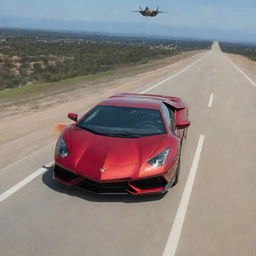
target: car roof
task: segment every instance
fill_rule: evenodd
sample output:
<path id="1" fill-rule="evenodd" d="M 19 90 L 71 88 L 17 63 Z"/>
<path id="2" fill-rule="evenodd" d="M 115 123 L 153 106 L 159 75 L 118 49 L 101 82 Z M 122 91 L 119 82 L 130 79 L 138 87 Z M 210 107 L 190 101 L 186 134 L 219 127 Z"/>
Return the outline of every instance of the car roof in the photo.
<path id="1" fill-rule="evenodd" d="M 171 105 L 175 108 L 183 108 L 185 107 L 183 103 L 180 98 L 168 96 L 159 95 L 147 94 L 125 93 L 120 93 L 110 97 L 98 104 L 98 105 L 113 106 L 134 107 L 140 108 L 157 109 L 161 109 L 163 101 L 164 102 L 166 102 Z"/>

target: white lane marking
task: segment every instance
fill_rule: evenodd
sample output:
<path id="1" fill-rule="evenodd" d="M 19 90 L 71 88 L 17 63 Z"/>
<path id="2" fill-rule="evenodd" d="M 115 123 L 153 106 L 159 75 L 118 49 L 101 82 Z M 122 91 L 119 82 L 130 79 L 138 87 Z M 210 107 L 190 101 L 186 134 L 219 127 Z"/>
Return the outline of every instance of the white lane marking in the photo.
<path id="1" fill-rule="evenodd" d="M 212 107 L 213 99 L 214 94 L 212 92 L 209 99 L 208 107 L 211 108 Z"/>
<path id="2" fill-rule="evenodd" d="M 34 172 L 30 175 L 28 176 L 24 179 L 9 189 L 5 192 L 0 195 L 0 203 L 2 202 L 9 197 L 26 185 L 36 178 L 37 177 L 43 173 L 47 170 L 47 167 L 43 167 Z M 54 163 L 50 162 L 52 163 L 47 164 L 47 166 L 50 166 Z"/>
<path id="3" fill-rule="evenodd" d="M 204 57 L 206 56 L 204 54 L 203 56 L 199 58 L 199 59 L 188 66 L 180 71 L 176 73 L 164 80 L 163 80 L 160 82 L 146 89 L 139 93 L 144 93 L 153 89 L 164 83 L 173 78 L 179 75 L 185 71 L 189 69 L 196 64 Z"/>
<path id="4" fill-rule="evenodd" d="M 216 67 L 215 69 L 214 67 L 214 73 L 218 72 L 217 71 Z"/>
<path id="5" fill-rule="evenodd" d="M 256 87 L 256 83 L 248 76 L 236 65 L 226 56 L 224 54 L 224 56 L 237 70 L 243 75 L 244 75 L 245 78 L 255 87 Z"/>
<path id="6" fill-rule="evenodd" d="M 167 241 L 163 254 L 163 256 L 174 256 L 178 245 L 183 225 L 188 206 L 193 186 L 197 170 L 204 141 L 204 135 L 200 135 L 196 150 L 192 164 L 187 181 L 185 186 L 180 204 L 174 220 L 174 222 Z"/>

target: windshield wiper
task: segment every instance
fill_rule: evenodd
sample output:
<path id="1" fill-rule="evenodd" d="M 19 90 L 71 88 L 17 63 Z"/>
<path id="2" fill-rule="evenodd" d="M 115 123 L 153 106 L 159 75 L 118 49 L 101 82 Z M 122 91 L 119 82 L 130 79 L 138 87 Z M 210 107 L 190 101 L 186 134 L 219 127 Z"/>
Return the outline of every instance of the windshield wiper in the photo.
<path id="1" fill-rule="evenodd" d="M 144 136 L 140 134 L 126 133 L 115 133 L 101 132 L 91 129 L 87 127 L 76 125 L 77 127 L 93 133 L 96 134 L 105 136 L 116 137 L 134 138 L 136 138 L 142 137 Z"/>
<path id="2" fill-rule="evenodd" d="M 133 138 L 138 138 L 143 137 L 143 135 L 130 133 L 108 133 L 104 134 L 104 135 L 112 137 L 118 137 Z"/>
<path id="3" fill-rule="evenodd" d="M 103 134 L 99 132 L 94 130 L 87 127 L 76 125 L 77 127 L 90 132 L 95 133 L 93 134 L 103 135 Z"/>

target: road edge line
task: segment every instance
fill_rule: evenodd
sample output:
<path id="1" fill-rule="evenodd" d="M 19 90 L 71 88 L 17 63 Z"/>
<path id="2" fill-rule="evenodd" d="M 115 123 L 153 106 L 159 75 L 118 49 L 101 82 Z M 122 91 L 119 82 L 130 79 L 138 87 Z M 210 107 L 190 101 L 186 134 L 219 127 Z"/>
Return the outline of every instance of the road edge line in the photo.
<path id="1" fill-rule="evenodd" d="M 213 101 L 214 93 L 211 93 L 210 96 L 208 106 L 208 108 L 211 108 L 213 103 Z"/>
<path id="2" fill-rule="evenodd" d="M 25 186 L 37 177 L 47 171 L 47 167 L 42 167 L 40 168 L 31 174 L 15 185 L 0 195 L 0 203 L 2 202 L 11 196 L 19 190 Z M 49 166 L 50 166 L 54 163 L 52 162 L 51 162 L 46 165 Z"/>
<path id="3" fill-rule="evenodd" d="M 196 150 L 191 167 L 185 186 L 179 206 L 176 215 L 170 232 L 168 238 L 164 251 L 162 255 L 163 256 L 174 256 L 179 242 L 182 229 L 186 214 L 189 202 L 191 195 L 194 182 L 199 163 L 204 141 L 205 136 L 204 135 L 200 135 L 197 146 Z"/>
<path id="4" fill-rule="evenodd" d="M 229 61 L 243 76 L 255 87 L 256 87 L 256 83 L 248 76 L 235 64 L 226 56 L 224 54 L 225 59 Z"/>
<path id="5" fill-rule="evenodd" d="M 141 94 L 142 92 L 142 94 L 151 90 L 166 82 L 171 79 L 175 77 L 189 69 L 196 64 L 203 58 L 205 57 L 207 53 L 206 53 L 197 60 L 185 68 L 172 75 L 166 79 L 163 80 L 148 88 L 140 92 Z"/>

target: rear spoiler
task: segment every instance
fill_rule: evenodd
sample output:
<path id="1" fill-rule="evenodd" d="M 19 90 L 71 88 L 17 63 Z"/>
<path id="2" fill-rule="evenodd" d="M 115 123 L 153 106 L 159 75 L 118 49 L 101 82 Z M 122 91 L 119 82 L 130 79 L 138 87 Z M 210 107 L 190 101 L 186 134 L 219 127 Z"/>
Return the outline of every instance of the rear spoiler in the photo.
<path id="1" fill-rule="evenodd" d="M 173 107 L 178 110 L 183 109 L 187 107 L 181 99 L 181 98 L 169 96 L 164 95 L 152 94 L 147 94 L 129 93 L 119 93 L 109 97 L 111 98 L 126 97 L 130 97 L 132 96 L 140 98 L 149 98 L 161 100 L 163 102 L 165 102 Z"/>

